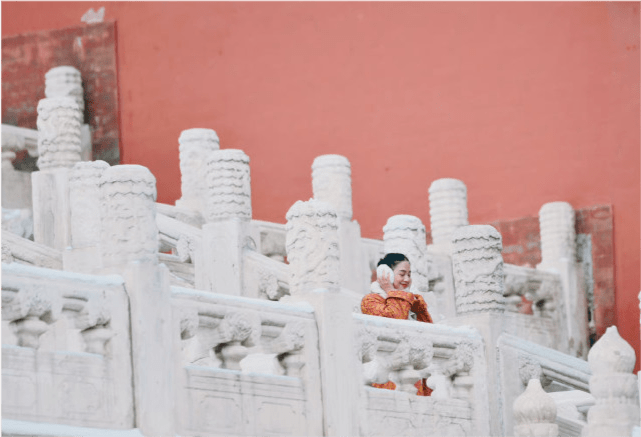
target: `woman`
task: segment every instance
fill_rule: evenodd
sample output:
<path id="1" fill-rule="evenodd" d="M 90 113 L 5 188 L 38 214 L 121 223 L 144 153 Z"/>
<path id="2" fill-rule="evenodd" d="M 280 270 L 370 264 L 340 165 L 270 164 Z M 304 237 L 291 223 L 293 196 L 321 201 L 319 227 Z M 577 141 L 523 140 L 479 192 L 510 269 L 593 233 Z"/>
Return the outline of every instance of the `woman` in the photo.
<path id="1" fill-rule="evenodd" d="M 405 255 L 397 253 L 389 253 L 378 262 L 377 266 L 386 265 L 393 271 L 391 275 L 377 275 L 377 279 L 372 285 L 372 292 L 363 297 L 361 304 L 361 309 L 363 314 L 399 319 L 417 320 L 421 322 L 432 323 L 432 319 L 427 309 L 427 305 L 422 296 L 408 291 L 411 285 L 411 267 L 408 259 Z M 430 396 L 432 390 L 426 386 L 424 378 L 415 384 L 418 390 L 417 395 L 422 396 Z M 397 386 L 389 380 L 386 384 L 371 384 L 375 387 L 394 390 Z"/>

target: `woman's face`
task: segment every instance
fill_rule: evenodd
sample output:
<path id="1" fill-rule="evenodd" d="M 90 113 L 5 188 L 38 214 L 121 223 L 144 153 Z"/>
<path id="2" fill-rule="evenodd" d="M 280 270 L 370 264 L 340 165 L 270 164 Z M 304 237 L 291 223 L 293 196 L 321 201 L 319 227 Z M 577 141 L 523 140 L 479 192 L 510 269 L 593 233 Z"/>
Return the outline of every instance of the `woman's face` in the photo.
<path id="1" fill-rule="evenodd" d="M 401 263 L 397 264 L 393 270 L 394 274 L 394 280 L 393 285 L 394 289 L 399 290 L 404 290 L 410 287 L 411 283 L 411 272 L 410 263 L 407 261 L 402 261 Z"/>

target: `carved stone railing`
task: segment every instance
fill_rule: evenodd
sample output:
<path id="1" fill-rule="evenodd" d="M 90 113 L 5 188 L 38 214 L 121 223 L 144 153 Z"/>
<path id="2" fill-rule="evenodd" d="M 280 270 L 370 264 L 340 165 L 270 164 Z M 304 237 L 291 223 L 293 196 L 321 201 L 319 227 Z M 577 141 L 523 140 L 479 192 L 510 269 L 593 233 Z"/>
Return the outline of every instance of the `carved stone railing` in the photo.
<path id="1" fill-rule="evenodd" d="M 541 345 L 557 349 L 566 344 L 566 333 L 559 327 L 563 327 L 564 303 L 561 278 L 558 274 L 515 265 L 504 264 L 504 278 L 505 316 L 508 320 L 506 332 Z"/>
<path id="2" fill-rule="evenodd" d="M 158 212 L 156 215 L 156 222 L 158 226 L 161 251 L 171 251 L 171 254 L 159 253 L 159 261 L 167 266 L 170 272 L 172 280 L 172 284 L 182 286 L 191 287 L 195 287 L 196 283 L 196 267 L 205 268 L 205 266 L 201 266 L 202 260 L 202 230 L 195 226 L 191 225 L 171 216 Z"/>
<path id="3" fill-rule="evenodd" d="M 290 269 L 288 265 L 251 250 L 246 250 L 244 257 L 245 262 L 244 277 L 245 296 L 271 300 L 276 301 L 282 297 L 290 294 L 289 289 Z"/>
<path id="4" fill-rule="evenodd" d="M 529 379 L 539 379 L 544 389 L 555 391 L 572 392 L 564 397 L 558 397 L 559 406 L 557 414 L 557 422 L 562 430 L 568 430 L 581 431 L 586 424 L 585 412 L 589 405 L 589 384 L 591 371 L 586 361 L 517 337 L 509 334 L 502 334 L 497 341 L 499 384 L 499 391 L 503 405 L 511 406 L 516 398 L 524 391 Z M 509 435 L 515 426 L 511 410 L 506 409 L 502 419 L 503 435 Z M 576 391 L 580 391 L 585 394 L 570 394 Z"/>
<path id="5" fill-rule="evenodd" d="M 286 233 L 285 224 L 281 224 L 257 220 L 252 220 L 252 237 L 256 245 L 256 250 L 260 253 L 266 256 L 279 261 L 284 261 L 287 253 L 285 245 Z"/>
<path id="6" fill-rule="evenodd" d="M 58 250 L 49 247 L 32 241 L 9 232 L 2 232 L 2 263 L 9 263 L 15 262 L 40 267 L 55 269 L 62 269 L 62 253 Z"/>
<path id="7" fill-rule="evenodd" d="M 358 361 L 362 363 L 362 380 L 365 392 L 361 407 L 361 435 L 489 435 L 487 385 L 485 381 L 487 372 L 482 338 L 475 330 L 468 328 L 456 328 L 440 325 L 354 314 L 356 352 Z M 434 390 L 430 397 L 416 396 L 417 388 L 413 385 L 421 378 L 427 378 L 427 385 Z M 386 383 L 389 379 L 397 385 L 395 391 L 370 387 L 371 383 Z"/>
<path id="8" fill-rule="evenodd" d="M 20 421 L 42 422 L 101 428 L 132 428 L 134 415 L 128 302 L 122 279 L 117 276 L 90 276 L 22 265 L 2 263 L 2 330 L 3 418 Z"/>
<path id="9" fill-rule="evenodd" d="M 172 286 L 172 304 L 176 329 L 180 331 L 179 364 L 179 412 L 178 423 L 179 435 L 263 435 L 268 434 L 291 435 L 323 435 L 321 408 L 318 337 L 313 308 L 305 304 L 292 305 L 217 294 Z"/>

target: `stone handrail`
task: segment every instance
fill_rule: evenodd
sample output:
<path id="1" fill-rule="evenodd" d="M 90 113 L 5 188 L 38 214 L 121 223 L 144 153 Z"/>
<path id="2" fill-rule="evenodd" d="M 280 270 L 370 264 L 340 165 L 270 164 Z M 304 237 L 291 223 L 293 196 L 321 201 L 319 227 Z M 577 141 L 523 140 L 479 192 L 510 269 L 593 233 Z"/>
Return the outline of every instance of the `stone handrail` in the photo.
<path id="1" fill-rule="evenodd" d="M 285 241 L 286 235 L 285 225 L 282 224 L 252 219 L 254 220 L 251 221 L 253 238 L 256 244 L 258 252 L 268 257 L 282 261 L 286 255 Z"/>
<path id="2" fill-rule="evenodd" d="M 416 393 L 415 382 L 420 378 L 427 378 L 427 385 L 434 390 L 431 395 L 431 399 L 443 402 L 459 402 L 451 407 L 457 409 L 472 408 L 470 434 L 486 435 L 489 431 L 487 425 L 488 405 L 486 387 L 478 382 L 485 379 L 486 368 L 482 336 L 476 330 L 468 327 L 454 327 L 438 324 L 423 323 L 358 314 L 354 314 L 356 351 L 358 361 L 363 363 L 363 383 L 367 386 L 373 382 L 383 383 L 389 380 L 396 380 L 397 390 L 412 394 Z"/>
<path id="3" fill-rule="evenodd" d="M 38 149 L 37 145 L 38 141 L 38 131 L 35 129 L 24 128 L 6 124 L 1 124 L 2 134 L 2 149 L 8 151 L 17 152 L 26 149 L 31 157 L 38 157 Z"/>
<path id="4" fill-rule="evenodd" d="M 131 344 L 128 301 L 122 277 L 117 275 L 95 276 L 47 269 L 14 263 L 8 264 L 2 263 L 3 381 L 6 391 L 3 395 L 3 419 L 58 423 L 63 422 L 69 425 L 111 428 L 133 428 L 133 401 Z M 40 393 L 36 398 L 24 397 L 21 393 Z M 60 409 L 59 400 L 61 395 L 65 400 L 65 408 Z M 80 389 L 89 385 L 93 388 L 89 394 Z M 66 414 L 68 410 L 76 411 L 72 419 Z M 95 408 L 108 403 L 111 408 Z M 61 376 L 52 379 L 51 374 Z"/>
<path id="5" fill-rule="evenodd" d="M 289 287 L 290 269 L 288 265 L 252 250 L 246 250 L 244 256 L 245 263 L 244 276 L 244 284 L 246 295 L 250 295 L 271 300 L 278 300 L 285 295 L 289 295 Z"/>
<path id="6" fill-rule="evenodd" d="M 62 252 L 45 245 L 37 243 L 7 231 L 2 232 L 2 233 L 2 261 L 8 263 L 17 262 L 35 266 L 56 269 L 62 269 Z"/>
<path id="7" fill-rule="evenodd" d="M 544 388 L 553 384 L 563 390 L 578 390 L 589 393 L 589 381 L 592 373 L 587 361 L 563 353 L 537 344 L 509 334 L 502 334 L 498 339 L 497 343 L 500 389 L 503 405 L 511 405 L 514 401 L 524 390 L 530 379 L 539 379 Z M 514 424 L 512 414 L 505 410 L 503 419 L 504 435 L 508 435 Z"/>
<path id="8" fill-rule="evenodd" d="M 321 375 L 319 366 L 318 331 L 313 308 L 308 303 L 290 304 L 219 294 L 173 286 L 171 292 L 175 327 L 180 331 L 180 347 L 174 347 L 181 355 L 175 359 L 180 369 L 177 385 L 182 422 L 177 426 L 180 435 L 260 435 L 273 434 L 296 435 L 323 435 L 323 417 L 318 413 L 321 409 Z"/>
<path id="9" fill-rule="evenodd" d="M 562 292 L 561 279 L 559 275 L 554 273 L 538 270 L 537 269 L 509 264 L 504 264 L 505 286 L 504 295 L 506 298 L 506 310 L 516 312 L 520 312 L 521 296 L 532 302 L 532 314 L 543 317 L 552 317 L 558 305 L 562 305 Z"/>
<path id="10" fill-rule="evenodd" d="M 306 343 L 301 336 L 297 341 L 296 336 L 303 335 L 304 324 L 313 324 L 313 310 L 307 304 L 291 305 L 248 298 L 216 294 L 175 286 L 171 288 L 174 307 L 180 312 L 181 338 L 186 339 L 197 337 L 199 346 L 187 354 L 186 363 L 200 362 L 212 366 L 240 370 L 240 361 L 251 353 L 274 353 L 278 355 L 298 353 Z M 234 347 L 234 356 L 229 358 L 225 348 Z M 218 361 L 207 351 L 216 350 Z M 289 335 L 292 340 L 284 340 Z"/>

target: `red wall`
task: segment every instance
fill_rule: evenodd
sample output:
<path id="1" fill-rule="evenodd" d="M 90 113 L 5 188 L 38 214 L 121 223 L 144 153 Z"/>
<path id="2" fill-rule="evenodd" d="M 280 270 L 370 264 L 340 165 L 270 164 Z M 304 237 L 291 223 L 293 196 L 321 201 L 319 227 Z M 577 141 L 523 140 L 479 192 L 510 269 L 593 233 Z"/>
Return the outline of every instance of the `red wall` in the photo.
<path id="1" fill-rule="evenodd" d="M 344 154 L 352 163 L 354 215 L 366 237 L 380 238 L 387 217 L 401 213 L 419 216 L 429 229 L 428 186 L 437 177 L 461 178 L 468 187 L 470 223 L 482 223 L 535 215 L 544 203 L 563 199 L 577 208 L 607 204 L 613 208 L 617 323 L 622 336 L 639 350 L 639 228 L 640 216 L 639 3 L 459 2 L 382 2 L 190 3 L 2 2 L 2 36 L 77 25 L 86 9 L 106 6 L 105 20 L 117 20 L 117 38 L 122 162 L 146 165 L 158 178 L 159 201 L 171 203 L 181 195 L 177 139 L 182 129 L 205 126 L 217 130 L 223 148 L 242 148 L 251 158 L 254 218 L 283 223 L 286 211 L 297 200 L 311 197 L 311 163 L 316 156 L 328 153 Z"/>

